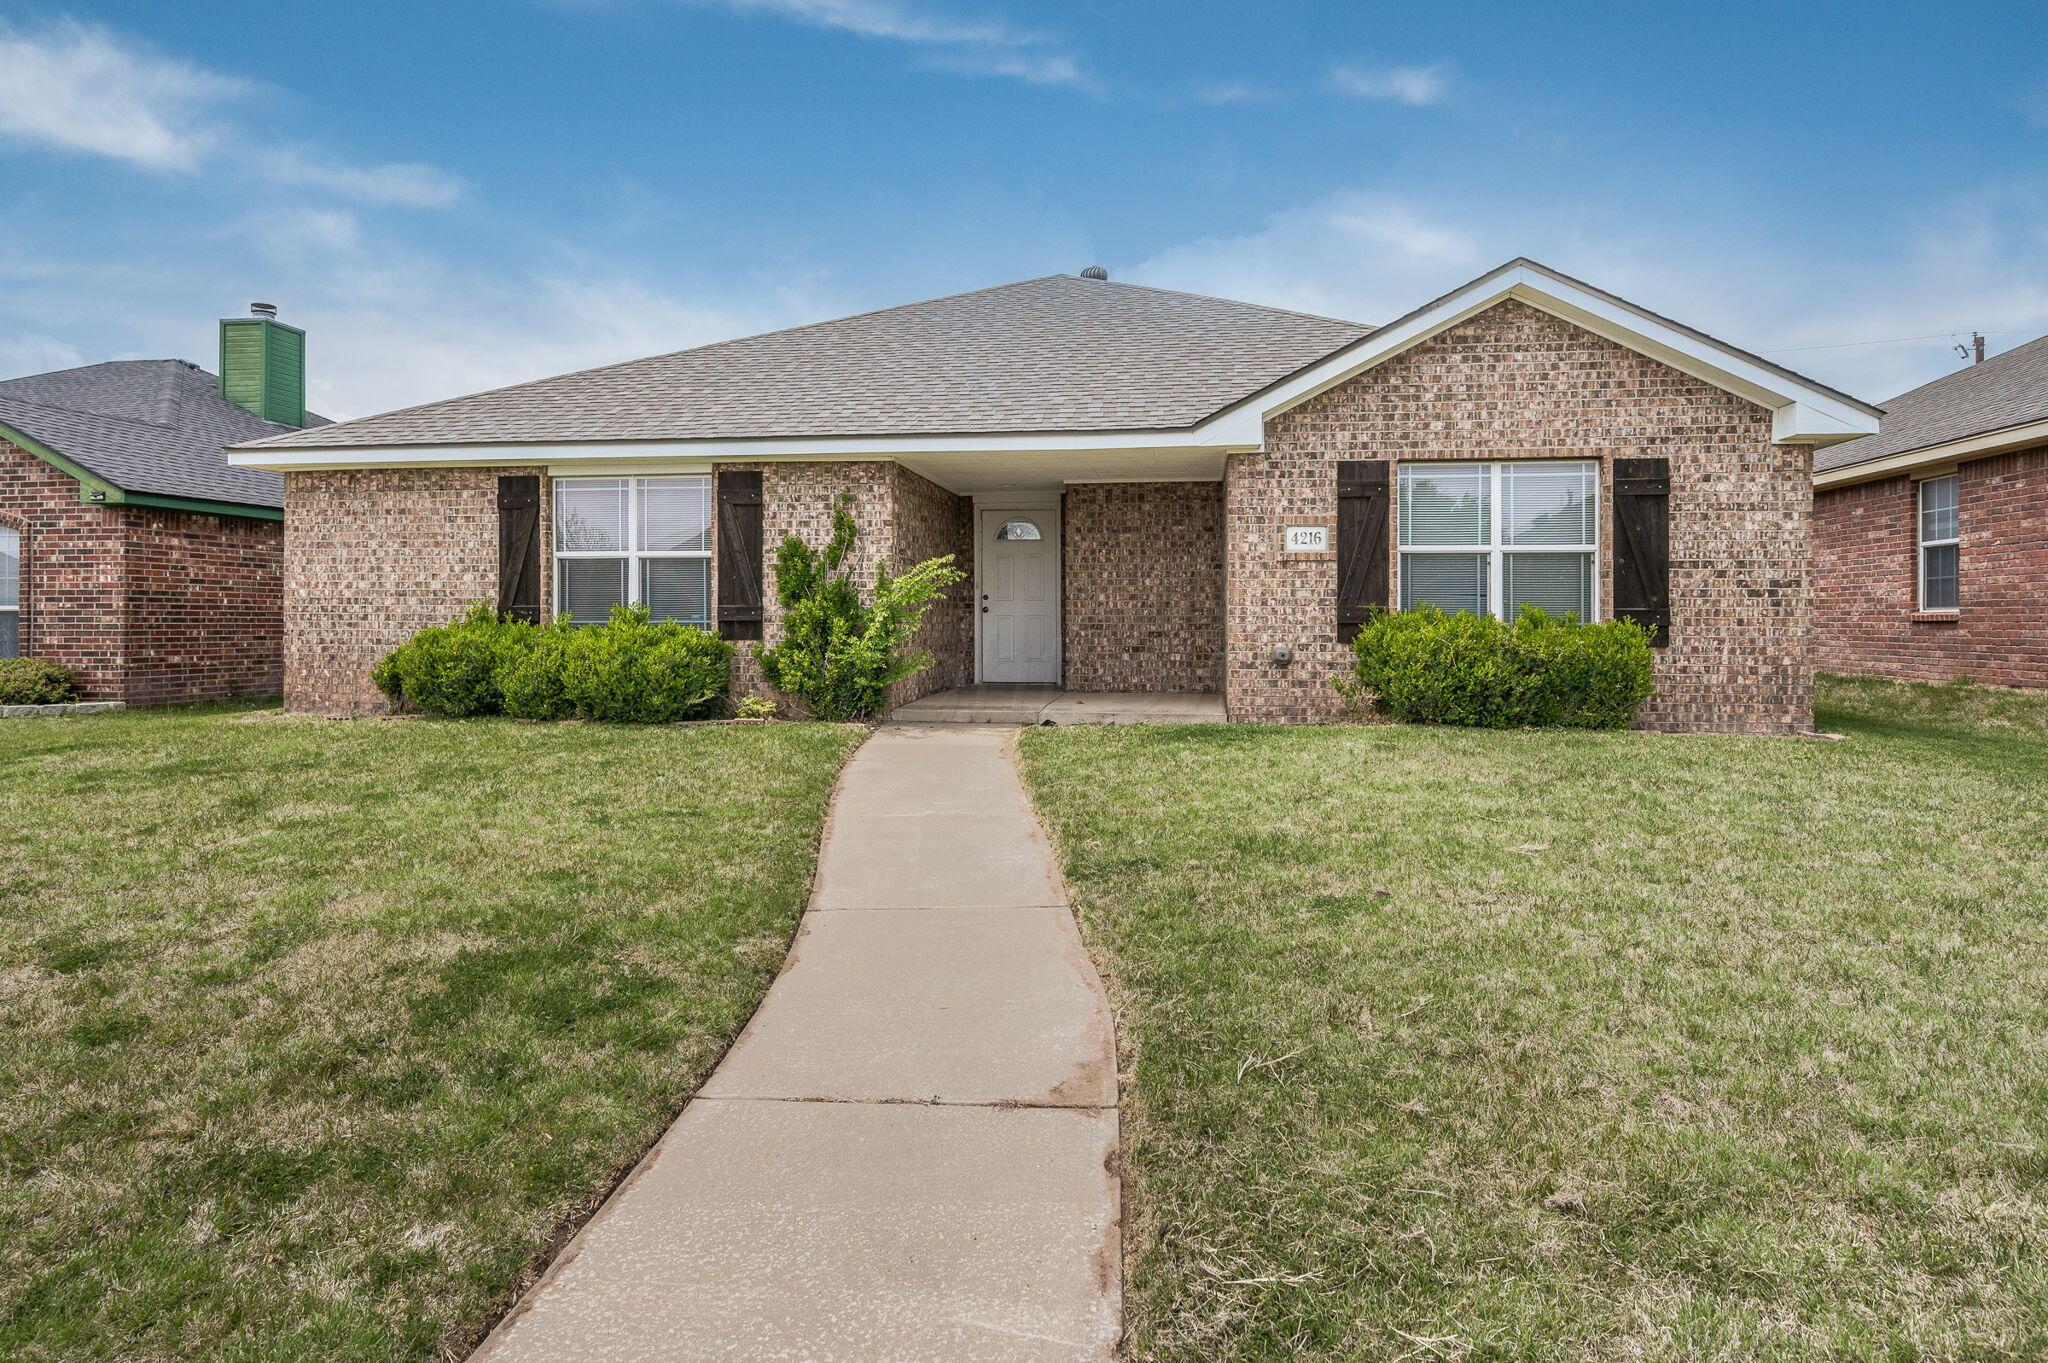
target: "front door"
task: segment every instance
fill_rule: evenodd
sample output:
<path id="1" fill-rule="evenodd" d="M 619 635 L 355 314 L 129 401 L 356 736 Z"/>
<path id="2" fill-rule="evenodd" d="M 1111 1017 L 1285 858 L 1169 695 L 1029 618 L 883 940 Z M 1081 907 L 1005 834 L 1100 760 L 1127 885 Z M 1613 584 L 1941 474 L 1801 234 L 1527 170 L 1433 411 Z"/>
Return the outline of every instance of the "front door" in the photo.
<path id="1" fill-rule="evenodd" d="M 1060 679 L 1059 530 L 1057 506 L 1019 509 L 981 508 L 978 551 L 981 635 L 980 682 L 1057 685 Z"/>

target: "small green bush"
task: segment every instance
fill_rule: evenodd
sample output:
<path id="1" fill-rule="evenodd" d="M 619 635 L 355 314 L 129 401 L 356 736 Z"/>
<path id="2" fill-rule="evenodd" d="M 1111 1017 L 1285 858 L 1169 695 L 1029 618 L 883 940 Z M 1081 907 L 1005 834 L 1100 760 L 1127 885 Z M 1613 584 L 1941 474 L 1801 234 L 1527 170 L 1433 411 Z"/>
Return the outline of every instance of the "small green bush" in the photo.
<path id="1" fill-rule="evenodd" d="M 613 607 L 609 621 L 600 627 L 572 630 L 564 656 L 562 681 L 566 697 L 579 715 L 597 721 L 619 723 L 667 723 L 722 715 L 729 683 L 731 645 L 706 631 L 670 622 L 652 623 L 645 608 Z"/>
<path id="2" fill-rule="evenodd" d="M 722 715 L 729 682 L 731 645 L 702 630 L 671 622 L 654 623 L 645 608 L 615 608 L 606 624 L 584 627 L 561 622 L 544 626 L 497 619 L 486 605 L 478 605 L 452 624 L 424 629 L 372 668 L 371 679 L 392 702 L 452 718 L 501 713 L 524 719 L 553 720 L 576 716 L 608 722 L 665 723 Z"/>
<path id="3" fill-rule="evenodd" d="M 1413 722 L 1496 728 L 1531 726 L 1606 729 L 1625 728 L 1653 690 L 1653 656 L 1648 633 L 1630 620 L 1583 624 L 1526 607 L 1512 624 L 1462 611 L 1454 615 L 1427 606 L 1416 610 L 1379 614 L 1362 627 L 1354 643 L 1356 683 L 1384 714 Z"/>
<path id="4" fill-rule="evenodd" d="M 547 722 L 570 717 L 575 711 L 564 679 L 576 632 L 566 624 L 543 626 L 515 623 L 507 625 L 507 644 L 502 648 L 496 677 L 504 714 L 517 718 Z"/>
<path id="5" fill-rule="evenodd" d="M 36 705 L 68 703 L 76 698 L 78 690 L 75 674 L 68 668 L 54 662 L 32 658 L 0 659 L 0 705 Z"/>
<path id="6" fill-rule="evenodd" d="M 852 498 L 843 496 L 835 509 L 833 537 L 821 553 L 794 537 L 787 538 L 777 553 L 777 594 L 782 607 L 782 641 L 772 648 L 755 647 L 767 682 L 801 701 L 815 717 L 834 721 L 868 716 L 880 710 L 893 683 L 931 667 L 931 652 L 907 648 L 929 609 L 947 589 L 965 579 L 948 555 L 925 560 L 895 578 L 878 566 L 872 605 L 863 605 L 849 572 L 840 571 L 859 532 L 846 507 Z"/>
<path id="7" fill-rule="evenodd" d="M 453 717 L 498 713 L 503 703 L 496 676 L 508 642 L 508 629 L 488 607 L 479 603 L 450 625 L 431 627 L 417 633 L 372 671 L 372 679 L 388 697 L 394 695 L 421 710 Z"/>

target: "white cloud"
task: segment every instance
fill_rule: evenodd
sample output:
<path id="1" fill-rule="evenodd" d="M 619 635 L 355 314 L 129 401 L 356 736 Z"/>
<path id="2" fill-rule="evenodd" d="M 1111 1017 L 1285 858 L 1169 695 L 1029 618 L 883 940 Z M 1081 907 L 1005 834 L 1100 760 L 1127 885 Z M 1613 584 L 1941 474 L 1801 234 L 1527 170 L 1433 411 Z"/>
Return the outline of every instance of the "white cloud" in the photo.
<path id="1" fill-rule="evenodd" d="M 864 36 L 921 44 L 955 44 L 973 46 L 1026 46 L 1042 41 L 1040 37 L 1014 29 L 997 19 L 958 19 L 887 0 L 721 0 L 727 7 L 742 12 L 767 14 L 816 26 L 836 29 Z"/>
<path id="2" fill-rule="evenodd" d="M 416 163 L 356 165 L 305 148 L 270 145 L 234 128 L 224 117 L 223 106 L 257 93 L 257 85 L 153 52 L 103 27 L 63 21 L 30 33 L 0 23 L 0 69 L 6 72 L 5 93 L 0 98 L 0 137 L 24 146 L 100 156 L 156 172 L 230 174 L 254 165 L 278 181 L 366 203 L 421 208 L 441 207 L 462 196 L 462 182 L 435 167 Z"/>
<path id="3" fill-rule="evenodd" d="M 87 363 L 85 356 L 77 347 L 56 337 L 38 333 L 31 333 L 0 339 L 0 378 L 41 373 L 76 367 Z"/>
<path id="4" fill-rule="evenodd" d="M 1074 55 L 1062 49 L 1049 34 L 1014 27 L 1000 18 L 960 16 L 898 0 L 702 0 L 742 14 L 763 15 L 874 39 L 904 43 L 933 50 L 930 66 L 962 74 L 1004 77 L 1038 85 L 1097 89 Z"/>
<path id="5" fill-rule="evenodd" d="M 576 259 L 533 270 L 509 269 L 412 252 L 344 213 L 309 211 L 252 217 L 241 236 L 262 256 L 256 272 L 280 280 L 271 290 L 289 322 L 307 329 L 309 404 L 337 419 L 358 416 L 832 316 L 847 309 L 812 277 L 734 278 L 663 288 L 602 263 Z"/>
<path id="6" fill-rule="evenodd" d="M 1392 319 L 1492 264 L 1473 233 L 1448 222 L 1435 220 L 1397 196 L 1348 190 L 1271 216 L 1258 228 L 1242 235 L 1202 238 L 1156 254 L 1120 276 L 1137 281 L 1375 323 Z"/>
<path id="7" fill-rule="evenodd" d="M 1994 353 L 2048 330 L 2048 184 L 1989 185 L 1899 223 L 1891 243 L 1853 257 L 1782 246 L 1773 222 L 1762 222 L 1748 235 L 1703 234 L 1684 221 L 1653 222 L 1639 215 L 1609 230 L 1562 209 L 1546 214 L 1522 205 L 1424 202 L 1389 192 L 1346 191 L 1271 215 L 1244 233 L 1198 239 L 1162 250 L 1117 275 L 1125 279 L 1376 323 L 1390 321 L 1510 258 L 1526 255 L 1861 397 L 1879 401 L 1958 368 L 1948 334 L 1975 328 L 1988 332 Z"/>
<path id="8" fill-rule="evenodd" d="M 1447 96 L 1448 79 L 1440 65 L 1416 66 L 1408 65 L 1369 69 L 1338 64 L 1330 70 L 1330 85 L 1339 93 L 1350 97 L 1415 106 L 1426 106 L 1441 103 Z"/>
<path id="9" fill-rule="evenodd" d="M 1194 96 L 1199 103 L 1221 107 L 1239 106 L 1266 102 L 1275 97 L 1270 89 L 1247 82 L 1216 82 L 1195 87 Z"/>
<path id="10" fill-rule="evenodd" d="M 65 21 L 31 33 L 0 24 L 0 69 L 6 72 L 4 97 L 0 97 L 0 136 L 25 145 L 104 156 L 155 171 L 189 171 L 201 163 L 218 138 L 205 117 L 212 108 L 248 90 L 245 83 L 148 51 L 100 27 Z"/>
<path id="11" fill-rule="evenodd" d="M 934 58 L 932 64 L 940 68 L 967 75 L 990 75 L 1018 79 L 1031 84 L 1096 89 L 1098 84 L 1085 74 L 1076 59 L 1063 53 L 992 52 L 965 52 Z"/>
<path id="12" fill-rule="evenodd" d="M 437 168 L 423 163 L 398 163 L 358 166 L 323 158 L 302 148 L 288 148 L 262 153 L 259 159 L 271 177 L 291 185 L 324 189 L 359 202 L 409 208 L 432 208 L 445 206 L 461 198 L 467 189 L 462 181 Z"/>

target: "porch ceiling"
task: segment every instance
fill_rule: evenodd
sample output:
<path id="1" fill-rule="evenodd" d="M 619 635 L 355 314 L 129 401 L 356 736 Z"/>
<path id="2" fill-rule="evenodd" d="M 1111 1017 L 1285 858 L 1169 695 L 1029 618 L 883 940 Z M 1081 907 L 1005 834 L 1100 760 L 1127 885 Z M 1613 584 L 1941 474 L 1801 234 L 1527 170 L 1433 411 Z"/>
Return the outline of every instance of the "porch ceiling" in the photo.
<path id="1" fill-rule="evenodd" d="M 1098 450 L 1094 451 L 972 451 L 921 453 L 896 456 L 900 463 L 954 493 L 969 496 L 1004 492 L 1056 490 L 1071 482 L 1220 481 L 1224 475 L 1225 452 L 1216 449 Z"/>

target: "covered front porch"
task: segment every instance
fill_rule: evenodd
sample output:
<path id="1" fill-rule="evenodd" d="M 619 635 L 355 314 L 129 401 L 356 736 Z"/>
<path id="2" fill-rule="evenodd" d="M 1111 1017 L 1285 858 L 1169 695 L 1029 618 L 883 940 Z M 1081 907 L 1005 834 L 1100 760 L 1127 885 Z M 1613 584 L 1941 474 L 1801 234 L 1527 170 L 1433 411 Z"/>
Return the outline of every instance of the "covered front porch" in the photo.
<path id="1" fill-rule="evenodd" d="M 999 684 L 973 684 L 936 693 L 895 708 L 889 718 L 898 723 L 969 723 L 1038 725 L 1223 723 L 1227 719 L 1223 699 L 1219 692 L 1077 691 L 1053 685 Z"/>
<path id="2" fill-rule="evenodd" d="M 1198 721 L 1224 718 L 1224 457 L 1217 450 L 1085 458 L 1069 453 L 963 458 L 918 455 L 897 461 L 911 481 L 951 495 L 950 515 L 916 518 L 923 526 L 946 525 L 944 547 L 970 575 L 953 600 L 966 609 L 932 639 L 933 650 L 950 663 L 930 675 L 921 689 L 945 694 L 904 695 L 897 716 L 1023 723 Z M 927 533 L 917 537 L 920 554 L 942 547 Z"/>

